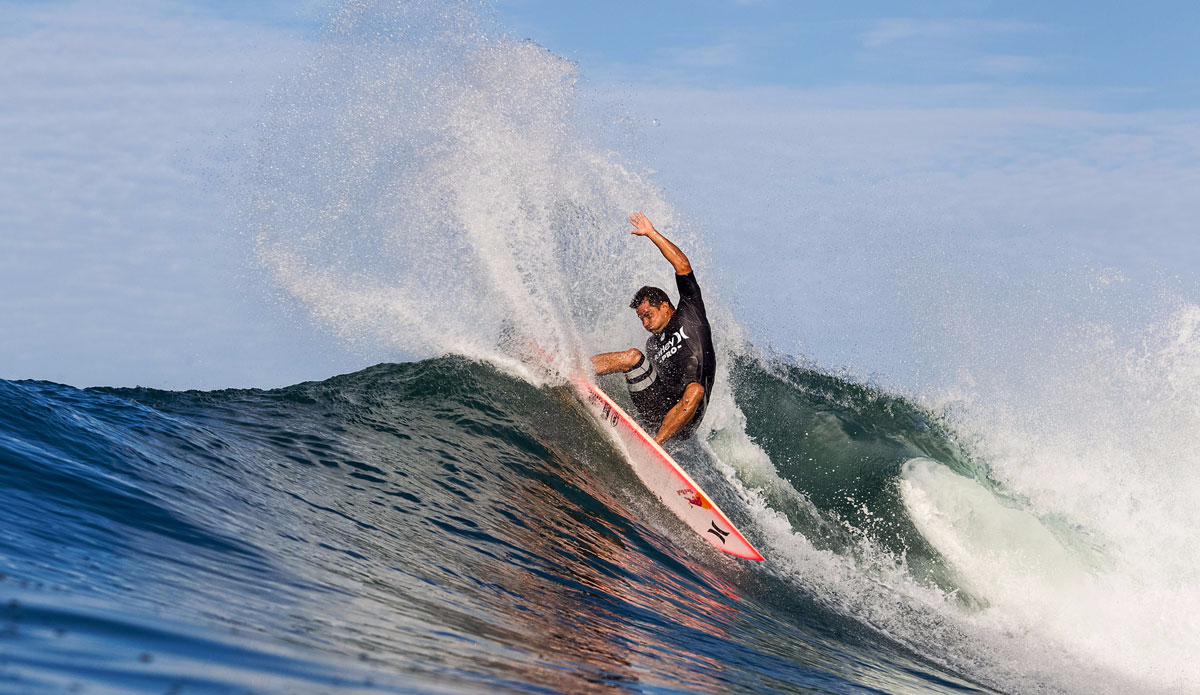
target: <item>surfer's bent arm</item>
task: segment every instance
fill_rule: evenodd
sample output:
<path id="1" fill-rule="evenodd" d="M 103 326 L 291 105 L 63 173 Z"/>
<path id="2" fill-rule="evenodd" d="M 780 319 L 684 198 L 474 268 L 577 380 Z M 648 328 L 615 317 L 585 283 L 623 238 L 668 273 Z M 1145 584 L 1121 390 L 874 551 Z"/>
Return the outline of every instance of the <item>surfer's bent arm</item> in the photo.
<path id="1" fill-rule="evenodd" d="M 654 243 L 666 259 L 673 267 L 677 275 L 686 275 L 692 272 L 689 260 L 685 254 L 676 246 L 655 229 L 655 228 L 642 211 L 630 215 L 630 220 L 635 228 L 632 234 L 647 237 Z"/>
<path id="2" fill-rule="evenodd" d="M 680 401 L 667 412 L 654 440 L 661 445 L 677 433 L 693 419 L 704 396 L 704 386 L 696 382 L 688 384 Z"/>

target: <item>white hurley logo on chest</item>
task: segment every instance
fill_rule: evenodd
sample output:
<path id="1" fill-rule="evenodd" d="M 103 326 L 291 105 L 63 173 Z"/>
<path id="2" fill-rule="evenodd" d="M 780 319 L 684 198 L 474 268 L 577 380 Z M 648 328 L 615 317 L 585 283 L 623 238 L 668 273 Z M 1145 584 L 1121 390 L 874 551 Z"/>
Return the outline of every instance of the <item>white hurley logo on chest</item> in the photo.
<path id="1" fill-rule="evenodd" d="M 660 345 L 656 359 L 661 362 L 669 358 L 679 350 L 682 345 L 683 341 L 690 339 L 682 327 L 665 339 L 661 336 L 659 337 Z"/>

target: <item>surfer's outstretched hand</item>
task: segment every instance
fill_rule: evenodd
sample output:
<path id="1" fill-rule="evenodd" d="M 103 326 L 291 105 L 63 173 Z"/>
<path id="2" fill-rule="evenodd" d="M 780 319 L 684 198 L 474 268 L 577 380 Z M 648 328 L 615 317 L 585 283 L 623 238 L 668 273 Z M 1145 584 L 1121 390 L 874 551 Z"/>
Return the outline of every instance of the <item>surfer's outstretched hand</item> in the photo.
<path id="1" fill-rule="evenodd" d="M 629 219 L 635 228 L 630 234 L 641 236 L 649 236 L 657 231 L 649 220 L 641 210 L 630 215 Z"/>
<path id="2" fill-rule="evenodd" d="M 641 210 L 630 215 L 629 219 L 635 228 L 631 234 L 649 238 L 659 249 L 662 254 L 672 265 L 678 275 L 686 275 L 691 273 L 691 266 L 685 254 L 677 247 L 656 230 L 652 224 Z"/>

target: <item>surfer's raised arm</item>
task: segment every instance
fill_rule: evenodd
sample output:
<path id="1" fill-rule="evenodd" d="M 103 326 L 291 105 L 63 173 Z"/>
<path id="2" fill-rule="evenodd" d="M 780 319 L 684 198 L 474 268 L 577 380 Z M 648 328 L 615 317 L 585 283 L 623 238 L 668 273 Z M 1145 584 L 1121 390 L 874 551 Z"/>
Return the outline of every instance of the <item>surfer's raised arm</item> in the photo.
<path id="1" fill-rule="evenodd" d="M 692 272 L 688 258 L 679 248 L 657 231 L 641 210 L 630 215 L 629 219 L 635 228 L 630 234 L 646 237 L 653 241 L 665 258 L 671 263 L 677 275 L 686 275 Z"/>

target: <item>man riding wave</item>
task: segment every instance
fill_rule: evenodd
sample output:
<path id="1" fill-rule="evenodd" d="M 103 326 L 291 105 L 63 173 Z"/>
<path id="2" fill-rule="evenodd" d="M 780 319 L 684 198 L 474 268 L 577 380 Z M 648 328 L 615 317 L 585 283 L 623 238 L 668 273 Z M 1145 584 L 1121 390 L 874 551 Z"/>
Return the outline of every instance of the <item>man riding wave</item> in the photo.
<path id="1" fill-rule="evenodd" d="M 684 440 L 694 433 L 704 414 L 715 376 L 716 358 L 704 303 L 689 261 L 682 251 L 655 229 L 641 211 L 629 216 L 634 228 L 632 234 L 649 238 L 674 268 L 679 295 L 678 307 L 674 306 L 664 290 L 644 285 L 635 295 L 630 305 L 651 335 L 647 340 L 644 353 L 635 348 L 620 352 L 601 353 L 592 357 L 591 362 L 596 375 L 625 372 L 627 386 L 640 419 L 648 429 L 657 427 L 656 441 L 661 444 L 674 436 Z"/>

